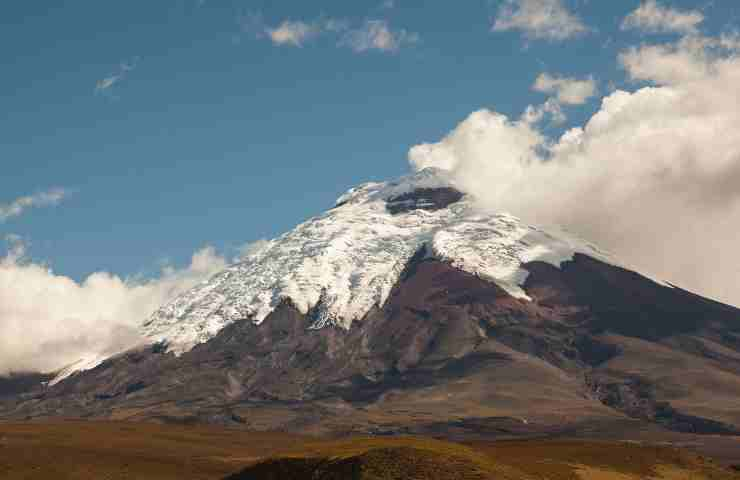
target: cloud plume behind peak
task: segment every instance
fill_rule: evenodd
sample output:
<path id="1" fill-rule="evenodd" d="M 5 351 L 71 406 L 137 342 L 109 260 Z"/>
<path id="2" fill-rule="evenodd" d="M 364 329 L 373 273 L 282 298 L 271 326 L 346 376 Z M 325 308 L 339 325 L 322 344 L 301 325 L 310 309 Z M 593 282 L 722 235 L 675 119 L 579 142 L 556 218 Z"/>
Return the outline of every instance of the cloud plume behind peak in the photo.
<path id="1" fill-rule="evenodd" d="M 548 139 L 531 121 L 514 121 L 495 111 L 483 110 L 474 113 L 439 142 L 413 147 L 408 154 L 413 168 L 436 166 L 453 171 L 459 185 L 477 197 L 483 209 L 512 212 L 536 224 L 560 224 L 611 251 L 627 263 L 666 280 L 720 300 L 740 306 L 740 292 L 736 281 L 740 268 L 737 225 L 740 220 L 740 140 L 740 58 L 730 49 L 732 42 L 718 38 L 681 40 L 672 45 L 644 46 L 622 53 L 621 62 L 631 77 L 655 84 L 631 92 L 618 90 L 603 98 L 600 109 L 584 126 L 571 129 L 556 140 Z"/>

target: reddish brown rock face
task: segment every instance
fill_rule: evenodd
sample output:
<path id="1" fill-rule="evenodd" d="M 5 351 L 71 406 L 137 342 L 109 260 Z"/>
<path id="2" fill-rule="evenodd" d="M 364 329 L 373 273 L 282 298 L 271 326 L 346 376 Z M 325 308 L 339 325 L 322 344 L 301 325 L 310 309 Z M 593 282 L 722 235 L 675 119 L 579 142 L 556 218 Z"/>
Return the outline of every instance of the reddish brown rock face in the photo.
<path id="1" fill-rule="evenodd" d="M 409 265 L 384 306 L 376 307 L 348 331 L 336 328 L 308 329 L 312 319 L 286 302 L 258 326 L 246 319 L 228 326 L 213 339 L 178 357 L 154 347 L 128 352 L 54 386 L 0 401 L 0 413 L 7 418 L 58 416 L 105 417 L 169 421 L 221 423 L 255 429 L 383 433 L 406 432 L 449 432 L 496 435 L 566 432 L 580 424 L 609 428 L 626 422 L 625 415 L 672 430 L 722 434 L 737 432 L 740 422 L 740 311 L 675 288 L 666 287 L 628 271 L 577 254 L 560 269 L 541 263 L 525 265 L 530 274 L 524 287 L 532 302 L 512 298 L 498 286 L 419 254 Z"/>

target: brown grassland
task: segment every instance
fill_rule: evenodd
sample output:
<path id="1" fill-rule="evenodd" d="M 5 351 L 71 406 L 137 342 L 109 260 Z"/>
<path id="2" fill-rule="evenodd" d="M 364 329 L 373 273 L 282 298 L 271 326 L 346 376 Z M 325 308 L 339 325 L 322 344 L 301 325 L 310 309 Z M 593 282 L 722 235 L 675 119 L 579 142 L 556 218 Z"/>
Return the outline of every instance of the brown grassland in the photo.
<path id="1" fill-rule="evenodd" d="M 740 476 L 708 459 L 678 449 L 623 442 L 603 442 L 575 440 L 525 440 L 458 444 L 426 438 L 404 437 L 362 437 L 330 440 L 277 433 L 256 433 L 212 427 L 197 427 L 115 422 L 69 422 L 0 424 L 0 476 L 3 480 L 90 479 L 126 480 L 213 479 L 249 480 L 254 479 L 314 479 L 318 480 L 351 479 L 439 479 L 582 479 L 625 480 L 649 478 L 680 479 L 732 479 Z"/>

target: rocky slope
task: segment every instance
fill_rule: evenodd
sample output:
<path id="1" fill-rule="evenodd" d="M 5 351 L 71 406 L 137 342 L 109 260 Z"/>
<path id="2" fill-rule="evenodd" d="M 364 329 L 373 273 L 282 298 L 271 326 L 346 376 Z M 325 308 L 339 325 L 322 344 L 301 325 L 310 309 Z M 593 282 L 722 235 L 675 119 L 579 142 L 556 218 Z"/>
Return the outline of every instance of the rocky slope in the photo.
<path id="1" fill-rule="evenodd" d="M 83 373 L 68 371 L 50 385 L 0 402 L 0 417 L 30 418 L 58 416 L 219 423 L 259 430 L 390 433 L 407 432 L 498 436 L 555 433 L 652 425 L 672 431 L 734 435 L 740 428 L 740 311 L 635 273 L 592 247 L 561 232 L 553 234 L 525 225 L 509 215 L 481 215 L 440 171 L 424 171 L 396 182 L 360 186 L 341 198 L 334 209 L 303 224 L 159 310 L 143 326 L 149 344 L 104 360 Z"/>
<path id="2" fill-rule="evenodd" d="M 419 252 L 491 281 L 514 297 L 528 298 L 521 286 L 527 275 L 521 264 L 539 260 L 558 266 L 578 252 L 603 258 L 593 247 L 560 233 L 555 236 L 526 225 L 510 215 L 483 215 L 477 212 L 471 199 L 456 190 L 447 172 L 436 169 L 427 169 L 394 182 L 365 184 L 351 190 L 338 199 L 335 207 L 262 246 L 241 263 L 232 266 L 158 310 L 145 325 L 145 334 L 151 341 L 166 341 L 168 350 L 181 353 L 213 337 L 228 324 L 243 319 L 259 324 L 282 303 L 288 301 L 303 315 L 311 314 L 311 330 L 331 326 L 348 329 L 373 309 L 384 305 L 407 265 Z"/>

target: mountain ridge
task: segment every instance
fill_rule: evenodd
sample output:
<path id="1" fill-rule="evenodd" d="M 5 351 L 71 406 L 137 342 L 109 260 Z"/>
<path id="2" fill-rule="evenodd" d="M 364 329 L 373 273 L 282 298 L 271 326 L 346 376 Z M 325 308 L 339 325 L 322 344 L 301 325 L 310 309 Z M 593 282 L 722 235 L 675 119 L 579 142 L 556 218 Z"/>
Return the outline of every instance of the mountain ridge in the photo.
<path id="1" fill-rule="evenodd" d="M 538 259 L 557 265 L 579 251 L 606 260 L 606 256 L 594 247 L 560 232 L 558 236 L 527 225 L 509 214 L 484 214 L 478 211 L 474 199 L 457 190 L 448 172 L 430 167 L 392 182 L 366 183 L 352 189 L 338 199 L 334 208 L 297 226 L 294 230 L 264 244 L 240 263 L 234 265 L 161 307 L 144 325 L 144 336 L 152 342 L 166 341 L 170 349 L 179 354 L 208 339 L 229 323 L 237 319 L 250 318 L 258 324 L 281 302 L 288 298 L 303 314 L 311 310 L 316 320 L 313 328 L 337 325 L 347 329 L 353 321 L 364 316 L 373 307 L 382 306 L 405 266 L 420 249 L 425 248 L 427 256 L 445 261 L 461 269 L 489 279 L 517 297 L 527 298 L 520 286 L 527 274 L 520 265 Z"/>
<path id="2" fill-rule="evenodd" d="M 697 355 L 675 341 L 691 337 L 731 348 L 730 332 L 739 338 L 737 310 L 707 301 L 709 318 L 699 318 L 685 307 L 695 301 L 694 296 L 582 255 L 564 264 L 562 270 L 545 263 L 529 264 L 532 274 L 524 285 L 533 301 L 515 298 L 496 285 L 442 262 L 420 256 L 391 294 L 388 302 L 346 330 L 339 328 L 310 329 L 313 320 L 286 301 L 259 325 L 247 320 L 230 324 L 208 342 L 178 356 L 156 345 L 132 351 L 108 360 L 89 371 L 76 374 L 57 385 L 28 394 L 0 409 L 0 418 L 44 418 L 60 416 L 225 424 L 247 429 L 329 432 L 439 433 L 451 429 L 476 435 L 500 424 L 504 431 L 526 434 L 564 432 L 581 424 L 607 430 L 630 418 L 677 431 L 737 435 L 740 413 L 731 403 L 740 389 L 740 361 L 719 363 L 714 357 L 720 346 Z M 644 320 L 622 321 L 644 308 L 645 301 L 653 303 L 654 329 L 641 329 Z M 639 371 L 642 363 L 659 365 L 667 361 L 694 364 L 698 375 L 676 368 Z M 626 281 L 639 281 L 630 288 L 614 288 Z M 639 302 L 623 302 L 624 298 L 641 298 Z M 602 294 L 617 295 L 604 301 Z"/>
<path id="3" fill-rule="evenodd" d="M 623 431 L 625 426 L 695 434 L 736 435 L 740 433 L 740 311 L 634 272 L 583 242 L 530 227 L 510 215 L 483 215 L 473 207 L 473 200 L 455 189 L 443 172 L 431 170 L 394 182 L 365 184 L 346 193 L 329 212 L 311 219 L 160 309 L 145 327 L 148 341 L 139 347 L 65 371 L 51 383 L 0 400 L 0 419 L 65 417 L 221 424 L 247 429 L 337 433 L 501 435 L 559 435 L 584 428 L 594 431 Z"/>

